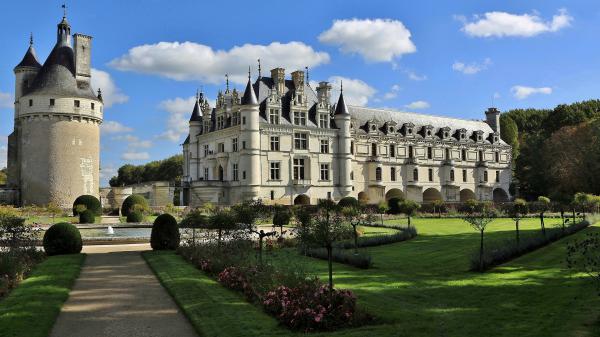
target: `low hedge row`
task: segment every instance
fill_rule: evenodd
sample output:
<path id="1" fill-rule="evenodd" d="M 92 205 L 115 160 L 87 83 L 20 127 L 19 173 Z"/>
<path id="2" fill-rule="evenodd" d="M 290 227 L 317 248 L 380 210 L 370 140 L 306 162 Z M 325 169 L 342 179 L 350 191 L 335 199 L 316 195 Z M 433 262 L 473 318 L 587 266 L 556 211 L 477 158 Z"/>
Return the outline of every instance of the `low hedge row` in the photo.
<path id="1" fill-rule="evenodd" d="M 395 229 L 399 229 L 398 233 L 384 235 L 380 235 L 367 237 L 360 237 L 357 242 L 359 248 L 377 246 L 405 241 L 413 238 L 417 236 L 417 231 L 415 227 L 404 228 L 400 228 L 396 227 Z M 354 248 L 354 241 L 344 241 L 336 244 L 336 248 L 341 249 L 350 249 Z M 395 228 L 393 227 L 387 226 L 384 228 Z"/>
<path id="2" fill-rule="evenodd" d="M 353 250 L 337 249 L 333 249 L 332 253 L 332 257 L 333 261 L 340 263 L 347 264 L 359 268 L 364 269 L 368 269 L 373 265 L 371 255 L 360 252 L 356 254 Z M 323 248 L 310 248 L 305 251 L 305 255 L 315 258 L 326 260 L 328 259 L 327 250 Z"/>
<path id="3" fill-rule="evenodd" d="M 518 244 L 515 240 L 509 240 L 489 246 L 485 246 L 483 257 L 483 270 L 480 270 L 479 251 L 477 250 L 473 255 L 471 259 L 471 266 L 470 270 L 475 271 L 484 271 L 496 266 L 507 262 L 513 259 L 538 249 L 558 240 L 575 233 L 586 228 L 591 224 L 588 221 L 584 220 L 578 223 L 568 226 L 563 229 L 562 227 L 551 228 L 546 230 L 546 235 L 540 234 L 532 237 L 522 238 Z"/>

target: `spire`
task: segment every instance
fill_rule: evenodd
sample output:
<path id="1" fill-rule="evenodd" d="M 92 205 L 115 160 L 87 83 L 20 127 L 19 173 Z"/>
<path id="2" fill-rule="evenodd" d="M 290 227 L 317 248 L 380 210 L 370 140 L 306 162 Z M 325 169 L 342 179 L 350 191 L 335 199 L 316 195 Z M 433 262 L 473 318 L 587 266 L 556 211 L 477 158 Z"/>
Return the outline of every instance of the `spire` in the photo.
<path id="1" fill-rule="evenodd" d="M 33 44 L 33 35 L 31 32 L 29 42 L 29 46 L 23 58 L 20 63 L 15 67 L 17 68 L 22 67 L 26 67 L 41 68 L 41 65 L 37 59 L 36 53 Z"/>
<path id="2" fill-rule="evenodd" d="M 196 96 L 195 103 L 191 117 L 189 121 L 192 122 L 201 121 L 201 112 L 199 100 L 199 91 L 197 91 Z"/>
<path id="3" fill-rule="evenodd" d="M 255 94 L 254 90 L 252 86 L 251 79 L 250 67 L 249 66 L 248 73 L 248 80 L 246 88 L 243 96 L 241 102 L 242 105 L 258 105 L 258 101 Z"/>
<path id="4" fill-rule="evenodd" d="M 308 66 L 305 66 L 306 80 L 307 87 L 308 85 L 310 88 L 309 75 L 309 70 Z"/>
<path id="5" fill-rule="evenodd" d="M 334 115 L 349 115 L 348 109 L 345 103 L 343 95 L 343 85 L 341 80 L 340 82 L 340 94 L 336 107 Z"/>
<path id="6" fill-rule="evenodd" d="M 65 43 L 70 44 L 71 27 L 67 20 L 67 8 L 66 4 L 63 3 L 62 7 L 63 9 L 63 16 L 61 21 L 57 26 L 57 43 Z"/>
<path id="7" fill-rule="evenodd" d="M 260 58 L 256 61 L 258 61 L 258 79 L 260 80 L 262 78 L 261 71 L 261 63 Z"/>
<path id="8" fill-rule="evenodd" d="M 226 80 L 226 89 L 225 94 L 228 94 L 230 92 L 229 87 L 229 78 L 228 74 L 225 74 Z"/>

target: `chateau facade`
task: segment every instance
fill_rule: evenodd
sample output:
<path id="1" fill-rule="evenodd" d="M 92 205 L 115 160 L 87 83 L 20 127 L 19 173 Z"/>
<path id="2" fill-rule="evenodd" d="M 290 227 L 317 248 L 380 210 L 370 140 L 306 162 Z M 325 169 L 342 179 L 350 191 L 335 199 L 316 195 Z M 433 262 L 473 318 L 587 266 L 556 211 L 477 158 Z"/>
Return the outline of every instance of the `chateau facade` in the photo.
<path id="1" fill-rule="evenodd" d="M 33 38 L 23 59 L 14 69 L 15 77 L 14 130 L 8 137 L 8 179 L 7 184 L 14 194 L 12 200 L 18 205 L 46 205 L 51 202 L 63 207 L 70 207 L 77 197 L 84 194 L 99 196 L 99 127 L 103 118 L 103 105 L 101 93 L 95 94 L 91 86 L 91 36 L 79 34 L 71 35 L 71 27 L 64 15 L 57 27 L 57 42 L 43 65 L 39 64 L 33 45 Z"/>
<path id="2" fill-rule="evenodd" d="M 494 108 L 486 110 L 484 122 L 346 105 L 342 89 L 335 105 L 330 104 L 332 85 L 321 81 L 315 90 L 305 82 L 305 74 L 301 71 L 292 72 L 291 79 L 286 79 L 284 68 L 271 69 L 271 77 L 259 77 L 253 84 L 249 77 L 244 94 L 228 88 L 217 96 L 216 107 L 212 108 L 202 93 L 198 95 L 189 123 L 189 135 L 183 145 L 184 164 L 182 181 L 184 205 L 199 206 L 206 202 L 227 205 L 250 199 L 262 199 L 265 203 L 290 204 L 314 204 L 320 199 L 338 200 L 348 195 L 374 204 L 397 196 L 425 203 L 441 200 L 449 203 L 465 201 L 469 199 L 508 201 L 511 175 L 511 147 L 501 139 L 500 112 Z"/>

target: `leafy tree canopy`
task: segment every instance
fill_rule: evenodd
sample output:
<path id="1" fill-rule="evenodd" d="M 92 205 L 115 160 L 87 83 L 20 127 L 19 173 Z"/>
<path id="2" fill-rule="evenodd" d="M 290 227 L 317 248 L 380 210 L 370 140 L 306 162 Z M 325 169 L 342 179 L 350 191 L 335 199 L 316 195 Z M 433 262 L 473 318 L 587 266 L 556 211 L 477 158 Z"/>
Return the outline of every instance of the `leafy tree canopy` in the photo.
<path id="1" fill-rule="evenodd" d="M 153 181 L 165 181 L 176 182 L 180 181 L 183 171 L 183 155 L 175 155 L 163 160 L 153 161 L 139 166 L 128 164 L 121 166 L 118 170 L 118 175 L 111 178 L 109 182 L 110 186 L 122 186 Z"/>

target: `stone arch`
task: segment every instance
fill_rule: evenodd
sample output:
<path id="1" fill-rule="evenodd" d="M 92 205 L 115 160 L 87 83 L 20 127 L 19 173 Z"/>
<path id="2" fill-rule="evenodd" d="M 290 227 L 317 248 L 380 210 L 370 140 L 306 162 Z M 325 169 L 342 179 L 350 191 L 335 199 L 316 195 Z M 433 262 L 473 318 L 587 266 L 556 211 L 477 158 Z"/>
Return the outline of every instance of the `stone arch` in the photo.
<path id="1" fill-rule="evenodd" d="M 466 202 L 466 201 L 471 199 L 475 200 L 477 199 L 475 194 L 472 190 L 468 189 L 464 189 L 460 191 L 460 202 Z"/>
<path id="2" fill-rule="evenodd" d="M 437 200 L 443 200 L 442 197 L 441 192 L 434 188 L 427 188 L 423 193 L 423 203 L 430 203 Z"/>
<path id="3" fill-rule="evenodd" d="M 294 200 L 294 205 L 310 205 L 310 197 L 304 194 L 299 194 Z"/>
<path id="4" fill-rule="evenodd" d="M 404 194 L 400 189 L 394 188 L 392 189 L 390 189 L 385 195 L 385 200 L 387 201 L 393 198 L 404 199 L 405 199 Z"/>
<path id="5" fill-rule="evenodd" d="M 362 204 L 367 204 L 369 200 L 368 194 L 364 191 L 360 192 L 359 191 L 357 198 L 358 196 L 358 201 Z"/>
<path id="6" fill-rule="evenodd" d="M 508 202 L 509 200 L 507 192 L 503 189 L 501 188 L 497 188 L 493 190 L 493 201 L 496 202 Z"/>

